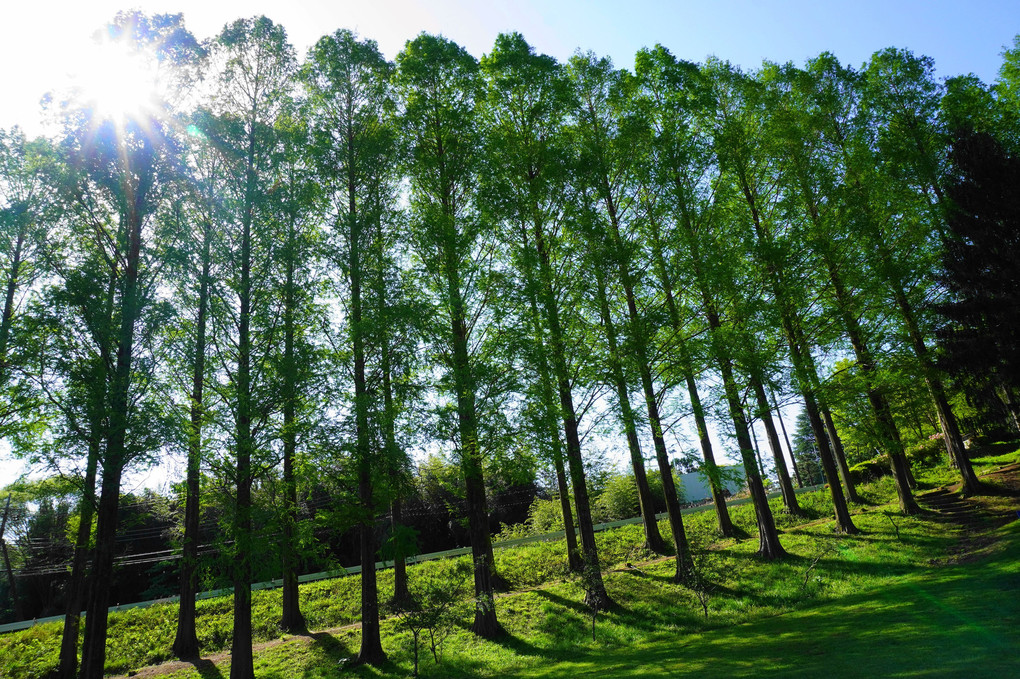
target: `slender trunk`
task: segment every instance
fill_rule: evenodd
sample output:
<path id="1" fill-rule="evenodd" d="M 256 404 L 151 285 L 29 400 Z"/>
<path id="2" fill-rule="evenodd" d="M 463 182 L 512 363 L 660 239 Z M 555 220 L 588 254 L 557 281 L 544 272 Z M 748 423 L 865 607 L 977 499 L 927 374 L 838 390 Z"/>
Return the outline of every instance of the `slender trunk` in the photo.
<path id="1" fill-rule="evenodd" d="M 495 611 L 491 536 L 488 529 L 488 517 L 477 423 L 475 382 L 471 367 L 468 346 L 468 332 L 458 266 L 454 252 L 455 233 L 450 223 L 444 251 L 452 349 L 452 367 L 457 405 L 461 466 L 465 482 L 469 528 L 474 566 L 474 578 L 476 601 L 474 622 L 472 628 L 475 634 L 484 638 L 494 638 L 502 634 Z"/>
<path id="2" fill-rule="evenodd" d="M 553 392 L 551 372 L 548 360 L 548 352 L 542 328 L 542 318 L 535 289 L 538 284 L 532 260 L 527 229 L 522 227 L 522 240 L 524 251 L 525 284 L 530 308 L 532 329 L 534 336 L 538 378 L 542 406 L 552 449 L 552 459 L 556 476 L 557 486 L 565 536 L 569 569 L 577 574 L 584 568 L 577 544 L 577 537 L 570 502 L 570 495 L 563 458 L 563 449 L 557 426 L 558 409 Z M 541 229 L 540 221 L 535 219 L 536 229 Z"/>
<path id="3" fill-rule="evenodd" d="M 96 492 L 96 479 L 103 441 L 106 435 L 104 428 L 107 417 L 107 402 L 109 379 L 109 363 L 103 351 L 95 362 L 95 371 L 91 376 L 90 392 L 88 450 L 82 507 L 68 590 L 64 627 L 62 633 L 58 675 L 59 679 L 75 679 L 78 669 L 78 642 L 81 618 L 87 595 L 89 546 L 93 520 L 98 507 L 98 496 Z M 107 324 L 111 324 L 116 294 L 116 277 L 111 275 L 107 292 L 105 316 Z"/>
<path id="4" fill-rule="evenodd" d="M 771 408 L 761 380 L 753 376 L 750 382 L 758 404 L 758 416 L 764 425 L 766 434 L 773 457 L 777 476 L 786 510 L 791 514 L 796 515 L 804 514 L 800 508 L 786 464 L 781 445 L 771 414 Z"/>
<path id="5" fill-rule="evenodd" d="M 623 285 L 629 316 L 634 352 L 646 404 L 657 462 L 662 480 L 676 557 L 676 580 L 681 581 L 686 580 L 692 570 L 692 561 L 671 466 L 665 444 L 659 409 L 648 358 L 647 342 L 642 319 L 637 308 L 633 279 L 630 270 L 630 260 L 622 238 L 616 204 L 612 198 L 607 179 L 603 176 L 605 201 L 610 220 L 610 236 L 619 264 L 620 279 Z"/>
<path id="6" fill-rule="evenodd" d="M 615 327 L 608 304 L 605 280 L 601 271 L 597 271 L 598 280 L 596 292 L 606 336 L 610 367 L 620 409 L 620 417 L 625 429 L 638 496 L 640 513 L 645 537 L 645 547 L 659 553 L 666 553 L 665 544 L 659 532 L 655 514 L 654 503 L 648 483 L 628 390 L 621 363 L 618 342 Z"/>
<path id="7" fill-rule="evenodd" d="M 176 635 L 172 649 L 175 656 L 182 659 L 197 657 L 199 653 L 196 625 L 196 608 L 200 511 L 200 465 L 202 446 L 202 425 L 204 416 L 203 395 L 205 368 L 207 311 L 210 281 L 212 225 L 207 221 L 203 226 L 202 268 L 199 289 L 189 431 L 183 544 L 180 575 L 178 621 Z"/>
<path id="8" fill-rule="evenodd" d="M 95 491 L 97 469 L 101 443 L 97 430 L 89 440 L 89 449 L 78 528 L 68 586 L 57 676 L 61 679 L 74 679 L 78 668 L 78 642 L 81 614 L 85 597 L 86 573 L 92 524 L 97 502 Z"/>
<path id="9" fill-rule="evenodd" d="M 236 416 L 235 429 L 236 463 L 235 473 L 236 497 L 233 525 L 235 545 L 232 574 L 234 595 L 230 679 L 254 679 L 252 642 L 251 593 L 253 535 L 251 522 L 252 460 L 254 445 L 252 426 L 251 343 L 250 335 L 252 286 L 251 280 L 252 258 L 252 228 L 255 210 L 255 136 L 249 134 L 245 184 L 245 202 L 242 221 L 238 323 L 238 355 L 236 373 Z"/>
<path id="10" fill-rule="evenodd" d="M 774 296 L 802 394 L 805 399 L 813 430 L 818 442 L 835 509 L 837 528 L 840 532 L 853 533 L 858 532 L 852 522 L 837 475 L 829 476 L 827 463 L 834 466 L 832 450 L 826 441 L 826 434 L 818 409 L 818 378 L 809 345 L 799 324 L 800 320 L 796 310 L 794 301 L 789 298 L 783 266 L 767 256 L 763 262 L 766 281 Z M 749 211 L 755 235 L 759 245 L 764 245 L 772 251 L 775 245 L 771 232 L 762 219 L 756 193 L 750 185 L 744 165 L 738 161 L 735 166 L 739 184 Z M 847 476 L 848 488 L 855 495 Z"/>
<path id="11" fill-rule="evenodd" d="M 838 434 L 830 409 L 823 402 L 819 402 L 819 406 L 834 458 L 837 464 L 840 475 L 846 488 L 848 500 L 855 503 L 861 503 L 862 501 L 857 491 L 849 472 L 849 468 L 841 438 Z"/>
<path id="12" fill-rule="evenodd" d="M 291 214 L 285 254 L 286 266 L 284 303 L 283 411 L 283 482 L 282 569 L 282 604 L 281 629 L 292 632 L 304 630 L 307 624 L 300 609 L 299 588 L 297 568 L 297 487 L 294 470 L 296 454 L 297 432 L 296 412 L 298 397 L 298 368 L 295 356 L 295 346 L 297 330 L 295 316 L 298 303 L 295 278 L 298 253 L 295 215 Z"/>
<path id="13" fill-rule="evenodd" d="M 574 406 L 566 358 L 566 350 L 559 312 L 559 307 L 553 287 L 553 272 L 543 230 L 536 222 L 533 229 L 539 260 L 542 304 L 549 333 L 550 357 L 555 378 L 563 423 L 568 468 L 573 491 L 582 551 L 585 566 L 593 566 L 593 585 L 585 596 L 588 603 L 596 602 L 605 605 L 613 605 L 605 589 L 600 568 L 589 499 L 579 437 L 577 416 Z"/>
<path id="14" fill-rule="evenodd" d="M 823 246 L 821 252 L 836 299 L 843 325 L 855 353 L 855 358 L 866 383 L 867 396 L 876 420 L 879 438 L 890 458 L 901 511 L 908 515 L 917 514 L 920 510 L 911 492 L 912 485 L 910 472 L 902 442 L 890 406 L 876 374 L 877 367 L 871 351 L 866 342 L 864 332 L 854 311 L 855 301 L 827 247 Z"/>
<path id="15" fill-rule="evenodd" d="M 780 542 L 774 519 L 755 459 L 747 421 L 740 398 L 740 393 L 733 371 L 733 364 L 725 344 L 721 319 L 706 275 L 702 269 L 703 263 L 697 236 L 689 222 L 685 221 L 685 236 L 694 267 L 695 278 L 702 302 L 702 309 L 709 327 L 712 353 L 719 368 L 723 383 L 725 396 L 733 425 L 755 512 L 759 533 L 759 555 L 769 559 L 782 558 L 786 553 Z"/>
<path id="16" fill-rule="evenodd" d="M 15 298 L 19 281 L 24 243 L 27 232 L 27 221 L 22 214 L 19 218 L 20 224 L 12 257 L 5 293 L 3 312 L 0 322 L 0 387 L 5 383 L 7 376 L 7 351 L 11 329 L 13 324 Z"/>
<path id="17" fill-rule="evenodd" d="M 773 392 L 772 392 L 772 402 L 775 406 L 774 411 L 778 419 L 785 443 L 790 455 L 791 464 L 793 468 L 799 489 L 805 487 L 800 471 L 793 453 L 792 447 L 785 425 L 781 410 Z"/>
<path id="18" fill-rule="evenodd" d="M 966 451 L 955 415 L 950 405 L 941 380 L 937 372 L 917 323 L 913 310 L 901 286 L 894 285 L 894 298 L 903 318 L 915 354 L 920 364 L 936 410 L 946 449 L 961 476 L 961 494 L 970 495 L 981 493 L 982 486 L 973 469 Z"/>
<path id="19" fill-rule="evenodd" d="M 665 262 L 657 219 L 653 218 L 649 220 L 652 231 L 652 243 L 655 268 L 665 295 L 666 305 L 677 342 L 676 346 L 681 369 L 683 373 L 697 429 L 703 457 L 708 473 L 708 479 L 720 533 L 725 537 L 732 537 L 735 533 L 721 485 L 716 472 L 717 466 L 711 441 L 708 430 L 704 407 L 700 397 L 687 344 L 682 337 L 682 327 L 679 311 L 673 292 L 673 287 Z"/>
<path id="20" fill-rule="evenodd" d="M 722 324 L 712 298 L 706 286 L 702 286 L 703 309 L 711 331 L 712 349 L 721 374 L 726 399 L 730 413 L 756 516 L 759 533 L 759 555 L 769 559 L 779 559 L 787 554 L 780 542 L 774 519 L 756 462 L 747 420 L 740 398 L 740 392 L 733 371 L 733 365 L 721 338 Z"/>
<path id="21" fill-rule="evenodd" d="M 138 283 L 142 232 L 142 216 L 138 208 L 144 196 L 137 195 L 137 186 L 125 183 L 127 214 L 127 250 L 121 288 L 121 308 L 114 378 L 110 394 L 109 425 L 105 457 L 103 461 L 102 490 L 97 513 L 97 537 L 82 656 L 81 679 L 102 679 L 104 672 L 110 589 L 112 579 L 121 477 L 128 460 L 126 442 L 135 328 L 140 308 Z"/>
<path id="22" fill-rule="evenodd" d="M 386 455 L 385 463 L 393 495 L 390 503 L 391 533 L 395 535 L 402 526 L 402 496 L 401 459 L 403 455 L 396 442 L 396 416 L 392 380 L 392 361 L 389 328 L 384 322 L 379 332 L 380 350 L 380 368 L 382 375 L 383 414 L 381 425 Z M 385 315 L 389 309 L 385 279 L 386 269 L 385 241 L 380 218 L 380 210 L 375 210 L 376 235 L 375 239 L 377 263 L 375 281 L 380 314 Z M 411 601 L 407 580 L 406 557 L 401 547 L 394 556 L 394 601 L 405 605 Z"/>
<path id="23" fill-rule="evenodd" d="M 859 530 L 853 524 L 842 488 L 840 484 L 837 470 L 813 392 L 807 390 L 804 394 L 805 408 L 815 437 L 820 459 L 825 477 L 830 489 L 830 495 L 833 502 L 836 522 L 836 532 L 851 534 L 858 534 Z"/>
<path id="24" fill-rule="evenodd" d="M 376 552 L 374 529 L 375 510 L 373 492 L 371 447 L 369 425 L 369 397 L 366 378 L 365 322 L 362 295 L 362 252 L 363 227 L 356 200 L 355 154 L 353 132 L 349 130 L 347 137 L 347 186 L 348 208 L 346 216 L 349 240 L 348 274 L 351 291 L 351 317 L 350 322 L 354 367 L 356 439 L 356 461 L 358 472 L 358 492 L 361 514 L 359 533 L 361 572 L 361 645 L 358 658 L 359 662 L 376 665 L 386 660 L 381 643 L 377 581 L 375 568 Z"/>

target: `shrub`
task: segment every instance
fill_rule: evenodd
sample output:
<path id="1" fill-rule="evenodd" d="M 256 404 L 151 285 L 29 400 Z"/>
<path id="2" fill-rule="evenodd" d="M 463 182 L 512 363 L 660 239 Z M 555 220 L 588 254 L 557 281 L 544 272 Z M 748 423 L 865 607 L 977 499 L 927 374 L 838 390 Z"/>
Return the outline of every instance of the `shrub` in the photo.
<path id="1" fill-rule="evenodd" d="M 891 473 L 891 464 L 888 455 L 880 455 L 854 465 L 849 468 L 851 480 L 855 485 L 873 481 Z"/>
<path id="2" fill-rule="evenodd" d="M 941 462 L 945 451 L 945 447 L 941 433 L 939 433 L 908 447 L 906 451 L 906 455 L 909 462 L 912 466 L 916 464 L 925 467 L 931 467 Z"/>

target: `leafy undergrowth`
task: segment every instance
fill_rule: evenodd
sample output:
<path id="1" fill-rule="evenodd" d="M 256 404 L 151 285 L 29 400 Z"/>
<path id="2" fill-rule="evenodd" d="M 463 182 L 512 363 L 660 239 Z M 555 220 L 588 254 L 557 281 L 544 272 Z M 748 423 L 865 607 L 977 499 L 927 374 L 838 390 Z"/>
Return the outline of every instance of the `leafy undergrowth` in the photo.
<path id="1" fill-rule="evenodd" d="M 707 615 L 694 591 L 672 582 L 674 562 L 643 550 L 640 526 L 628 526 L 598 535 L 607 588 L 618 607 L 598 616 L 594 643 L 581 589 L 566 573 L 562 541 L 529 544 L 496 552 L 497 568 L 514 590 L 497 601 L 497 611 L 507 635 L 498 641 L 480 641 L 468 631 L 471 602 L 465 602 L 461 627 L 446 641 L 438 665 L 427 651 L 422 657 L 422 676 L 645 676 L 656 674 L 671 676 L 815 676 L 823 672 L 836 676 L 1009 676 L 1020 650 L 1014 631 L 1020 620 L 1020 529 L 1014 520 L 973 545 L 973 558 L 946 561 L 945 555 L 960 551 L 962 529 L 934 516 L 907 517 L 897 514 L 891 480 L 881 479 L 860 489 L 867 504 L 855 508 L 854 520 L 862 535 L 836 535 L 826 493 L 819 491 L 798 496 L 806 517 L 786 515 L 774 504 L 788 558 L 773 563 L 758 559 L 753 511 L 749 505 L 731 508 L 735 523 L 751 537 L 743 540 L 719 540 L 712 510 L 684 517 L 704 587 Z M 280 592 L 260 591 L 253 594 L 257 676 L 265 678 L 367 676 L 408 676 L 411 671 L 411 638 L 391 618 L 383 622 L 383 643 L 391 661 L 381 668 L 353 667 L 359 632 L 351 624 L 358 621 L 359 579 L 348 577 L 301 586 L 301 604 L 311 630 L 332 630 L 305 636 L 280 636 Z M 226 597 L 198 603 L 199 635 L 205 660 L 196 665 L 177 663 L 146 667 L 169 660 L 177 610 L 173 604 L 131 610 L 111 615 L 107 666 L 110 673 L 212 678 L 228 676 L 232 598 Z M 0 637 L 0 677 L 41 678 L 56 666 L 60 622 Z M 988 477 L 995 492 L 980 502 L 1000 516 L 1017 508 L 1016 471 L 1010 478 Z M 973 460 L 980 474 L 1019 461 L 1016 452 L 997 453 Z M 428 568 L 440 576 L 458 577 L 456 560 L 415 565 L 409 576 Z M 937 467 L 917 473 L 920 487 L 930 487 L 947 472 Z M 380 572 L 380 595 L 385 600 L 392 592 L 392 573 Z M 668 538 L 668 522 L 659 525 Z"/>

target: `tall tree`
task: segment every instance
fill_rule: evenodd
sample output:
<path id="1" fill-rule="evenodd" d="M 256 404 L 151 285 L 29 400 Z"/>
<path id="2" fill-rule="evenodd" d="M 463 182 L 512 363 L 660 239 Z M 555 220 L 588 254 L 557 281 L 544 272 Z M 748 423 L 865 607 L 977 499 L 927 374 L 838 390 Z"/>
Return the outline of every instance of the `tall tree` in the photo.
<path id="1" fill-rule="evenodd" d="M 481 158 L 474 108 L 482 93 L 477 62 L 463 48 L 444 38 L 423 34 L 408 43 L 397 58 L 397 87 L 404 109 L 401 117 L 407 148 L 407 171 L 411 180 L 411 204 L 414 247 L 437 298 L 448 328 L 436 329 L 450 375 L 452 396 L 456 403 L 458 447 L 467 496 L 468 519 L 474 565 L 475 605 L 474 633 L 491 639 L 501 633 L 495 610 L 492 575 L 491 550 L 479 433 L 476 376 L 471 354 L 471 335 L 482 300 L 475 299 L 475 280 L 483 263 L 478 260 L 481 229 L 473 191 Z"/>
<path id="2" fill-rule="evenodd" d="M 362 642 L 358 660 L 376 665 L 384 660 L 379 631 L 379 610 L 375 571 L 376 547 L 374 535 L 375 516 L 378 512 L 373 487 L 373 469 L 380 468 L 381 456 L 372 445 L 370 425 L 371 399 L 367 378 L 370 324 L 379 322 L 379 310 L 366 309 L 364 290 L 375 282 L 369 267 L 376 223 L 374 197 L 388 192 L 372 184 L 393 181 L 381 170 L 393 160 L 391 149 L 394 139 L 385 120 L 391 66 L 381 55 L 374 41 L 360 41 L 350 31 L 342 30 L 317 42 L 302 77 L 309 94 L 314 130 L 317 165 L 331 195 L 335 217 L 333 236 L 349 297 L 349 331 L 353 354 L 355 451 L 361 519 Z"/>
<path id="3" fill-rule="evenodd" d="M 136 447 L 127 439 L 133 434 L 139 376 L 135 363 L 139 325 L 154 292 L 159 266 L 151 257 L 159 252 L 151 241 L 155 214 L 177 174 L 177 148 L 168 118 L 170 94 L 176 94 L 186 74 L 173 66 L 186 67 L 199 55 L 198 44 L 184 27 L 181 15 L 157 15 L 151 18 L 136 12 L 118 14 L 105 33 L 111 41 L 121 43 L 132 56 L 155 68 L 155 62 L 167 65 L 165 91 L 153 93 L 163 101 L 120 118 L 104 117 L 103 101 L 68 118 L 64 146 L 77 173 L 76 200 L 97 201 L 104 212 L 93 212 L 95 244 L 116 274 L 116 302 L 114 315 L 116 328 L 115 358 L 110 367 L 108 402 L 109 421 L 101 464 L 102 490 L 97 509 L 96 547 L 93 561 L 80 677 L 87 679 L 104 676 L 108 607 L 122 475 Z"/>
<path id="4" fill-rule="evenodd" d="M 634 85 L 629 75 L 615 71 L 608 59 L 596 60 L 593 55 L 575 55 L 570 62 L 570 72 L 577 96 L 576 125 L 581 157 L 579 163 L 583 170 L 579 179 L 590 187 L 604 209 L 602 223 L 607 255 L 615 266 L 626 304 L 630 335 L 629 349 L 638 370 L 658 465 L 662 480 L 676 557 L 676 578 L 685 580 L 690 570 L 690 554 L 671 465 L 665 444 L 661 415 L 651 369 L 646 321 L 638 307 L 635 254 L 635 245 L 624 233 L 623 222 L 634 208 L 634 183 L 632 162 L 635 142 L 641 141 L 640 125 L 634 125 L 624 109 L 628 100 L 626 90 Z"/>
<path id="5" fill-rule="evenodd" d="M 637 107 L 653 135 L 649 157 L 642 172 L 645 185 L 641 192 L 654 269 L 664 296 L 668 316 L 674 332 L 674 347 L 687 389 L 715 507 L 720 532 L 729 538 L 735 532 L 728 512 L 707 424 L 706 411 L 697 383 L 696 352 L 687 336 L 695 333 L 684 325 L 681 313 L 682 303 L 677 294 L 677 255 L 682 246 L 675 242 L 680 229 L 691 234 L 711 217 L 712 172 L 716 169 L 706 132 L 705 117 L 710 104 L 696 64 L 679 61 L 665 48 L 658 44 L 653 50 L 640 49 L 635 61 L 635 71 L 640 86 L 635 94 Z M 662 224 L 674 224 L 673 233 L 664 233 Z"/>
<path id="6" fill-rule="evenodd" d="M 561 67 L 553 58 L 536 53 L 520 34 L 500 34 L 492 51 L 480 61 L 488 85 L 482 117 L 486 138 L 486 152 L 492 172 L 486 174 L 483 194 L 495 219 L 508 221 L 506 238 L 515 241 L 515 261 L 521 278 L 527 305 L 527 321 L 533 329 L 533 349 L 543 421 L 547 429 L 566 536 L 568 561 L 572 570 L 579 571 L 582 567 L 577 545 L 562 445 L 556 424 L 563 421 L 554 388 L 555 344 L 546 323 L 549 302 L 555 303 L 555 295 L 546 294 L 544 271 L 548 275 L 550 229 L 555 232 L 561 224 L 570 196 L 568 187 L 570 152 L 565 128 L 570 92 Z"/>
<path id="7" fill-rule="evenodd" d="M 222 62 L 215 99 L 216 109 L 225 123 L 220 143 L 225 159 L 232 165 L 230 182 L 232 243 L 236 249 L 228 254 L 227 284 L 233 336 L 222 360 L 229 365 L 229 394 L 234 416 L 233 444 L 235 453 L 233 480 L 236 490 L 232 527 L 234 543 L 233 583 L 234 597 L 231 679 L 253 678 L 251 603 L 252 548 L 252 486 L 259 468 L 257 435 L 273 410 L 272 397 L 264 393 L 266 358 L 272 353 L 274 323 L 268 320 L 268 274 L 274 242 L 267 200 L 275 176 L 270 171 L 277 145 L 274 127 L 288 94 L 296 60 L 283 28 L 264 17 L 238 20 L 225 26 L 215 41 L 214 52 Z"/>
<path id="8" fill-rule="evenodd" d="M 754 82 L 734 68 L 720 64 L 715 71 L 718 102 L 717 144 L 724 170 L 734 184 L 741 205 L 736 218 L 747 225 L 749 243 L 761 272 L 765 288 L 771 296 L 788 345 L 799 389 L 805 400 L 805 406 L 812 423 L 829 484 L 839 532 L 856 533 L 839 480 L 833 453 L 826 440 L 827 432 L 822 420 L 818 374 L 800 310 L 802 306 L 790 281 L 791 273 L 795 268 L 789 246 L 793 241 L 777 233 L 781 216 L 781 177 L 774 177 L 769 145 L 772 132 L 762 114 L 770 102 Z"/>
<path id="9" fill-rule="evenodd" d="M 934 403 L 948 454 L 961 475 L 963 494 L 977 494 L 981 487 L 966 452 L 957 419 L 950 405 L 943 379 L 934 362 L 916 298 L 932 289 L 930 275 L 937 261 L 936 250 L 930 246 L 934 239 L 946 237 L 945 220 L 949 206 L 944 193 L 946 135 L 937 118 L 941 89 L 934 77 L 934 63 L 929 57 L 919 58 L 907 51 L 889 48 L 874 54 L 865 71 L 865 104 L 872 117 L 869 128 L 879 130 L 873 144 L 875 156 L 884 161 L 871 166 L 877 176 L 872 182 L 856 178 L 856 184 L 867 193 L 869 211 L 862 224 L 875 271 L 885 282 Z"/>
<path id="10" fill-rule="evenodd" d="M 221 182 L 222 163 L 203 135 L 195 134 L 191 140 L 189 165 L 196 180 L 191 191 L 190 209 L 180 219 L 194 222 L 180 249 L 182 280 L 187 281 L 178 293 L 181 300 L 193 298 L 193 325 L 187 324 L 192 331 L 186 333 L 190 346 L 185 350 L 191 370 L 185 498 L 177 630 L 172 650 L 178 658 L 197 658 L 199 651 L 196 624 L 196 601 L 198 586 L 201 469 L 203 454 L 203 428 L 208 415 L 206 390 L 209 316 L 213 279 L 213 245 L 215 224 L 223 217 L 213 191 Z"/>

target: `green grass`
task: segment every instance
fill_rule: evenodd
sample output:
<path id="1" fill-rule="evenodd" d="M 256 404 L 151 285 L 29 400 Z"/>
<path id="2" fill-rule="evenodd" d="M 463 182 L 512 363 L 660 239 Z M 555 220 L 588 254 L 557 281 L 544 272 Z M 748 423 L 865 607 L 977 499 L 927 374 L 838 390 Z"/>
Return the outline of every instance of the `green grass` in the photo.
<path id="1" fill-rule="evenodd" d="M 1016 521 L 990 534 L 994 537 L 971 545 L 981 553 L 961 558 L 959 530 L 932 518 L 895 515 L 894 490 L 886 478 L 861 489 L 868 504 L 856 508 L 854 519 L 862 536 L 836 535 L 823 492 L 801 495 L 808 520 L 777 514 L 788 559 L 771 564 L 756 557 L 757 538 L 717 541 L 711 510 L 684 518 L 688 534 L 713 587 L 707 620 L 692 592 L 670 581 L 674 565 L 641 549 L 640 526 L 630 526 L 598 535 L 601 554 L 607 564 L 636 563 L 641 570 L 611 567 L 606 574 L 607 588 L 619 607 L 598 617 L 594 643 L 579 586 L 565 579 L 561 542 L 535 543 L 497 552 L 497 566 L 516 591 L 498 600 L 498 614 L 508 634 L 496 643 L 477 639 L 468 631 L 470 603 L 464 605 L 463 626 L 447 641 L 440 665 L 423 649 L 422 676 L 476 677 L 529 676 L 795 676 L 1008 677 L 1014 674 L 1020 646 L 1015 633 L 1020 620 L 1020 526 Z M 263 678 L 394 677 L 411 674 L 411 638 L 390 620 L 383 624 L 384 646 L 391 660 L 383 668 L 351 667 L 358 644 L 357 630 L 289 637 L 257 651 L 256 675 Z M 111 616 L 108 671 L 122 673 L 169 659 L 176 612 L 172 605 L 130 610 Z M 0 677 L 41 678 L 55 665 L 60 626 L 59 622 L 0 637 Z M 358 579 L 351 577 L 301 586 L 302 606 L 312 629 L 336 628 L 358 620 Z M 205 656 L 229 647 L 231 599 L 226 597 L 199 603 L 199 634 Z M 253 615 L 258 642 L 278 640 L 279 592 L 254 592 Z M 167 677 L 227 677 L 230 658 L 179 667 Z M 980 471 L 1018 461 L 1016 452 L 999 452 L 974 460 Z M 749 506 L 733 507 L 734 521 L 754 537 L 753 514 Z M 919 481 L 928 487 L 947 473 L 937 468 L 919 473 Z M 453 569 L 452 562 L 432 562 L 411 568 L 411 578 L 420 569 Z M 392 591 L 392 573 L 382 572 L 379 578 L 383 599 Z M 1017 498 L 999 496 L 999 506 L 1017 508 Z"/>

